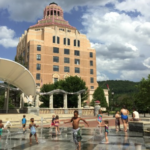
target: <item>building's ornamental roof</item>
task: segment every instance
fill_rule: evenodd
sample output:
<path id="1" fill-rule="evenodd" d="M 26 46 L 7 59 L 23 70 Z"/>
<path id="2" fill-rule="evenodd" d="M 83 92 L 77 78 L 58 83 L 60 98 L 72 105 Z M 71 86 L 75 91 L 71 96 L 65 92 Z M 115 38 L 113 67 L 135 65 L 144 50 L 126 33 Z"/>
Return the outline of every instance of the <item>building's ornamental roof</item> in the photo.
<path id="1" fill-rule="evenodd" d="M 36 85 L 33 77 L 31 73 L 23 66 L 18 63 L 11 60 L 0 58 L 0 80 L 7 82 L 9 84 L 16 86 L 18 88 L 24 93 L 29 96 L 29 95 L 33 95 L 33 97 L 36 93 Z"/>
<path id="2" fill-rule="evenodd" d="M 48 5 L 51 5 L 53 4 L 58 5 L 57 3 L 53 2 Z"/>
<path id="3" fill-rule="evenodd" d="M 77 94 L 77 95 L 85 92 L 85 89 L 75 92 L 67 92 L 63 90 L 57 89 L 55 90 L 53 90 L 49 92 L 39 93 L 41 95 L 46 95 L 59 94 L 68 94 L 72 95 Z"/>

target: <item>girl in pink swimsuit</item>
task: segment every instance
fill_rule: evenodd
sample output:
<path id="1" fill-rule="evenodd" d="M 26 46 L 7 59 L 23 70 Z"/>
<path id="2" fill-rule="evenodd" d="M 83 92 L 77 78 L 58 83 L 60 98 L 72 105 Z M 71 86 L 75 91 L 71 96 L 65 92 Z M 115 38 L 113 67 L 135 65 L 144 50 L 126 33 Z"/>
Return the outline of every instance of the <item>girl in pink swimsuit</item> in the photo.
<path id="1" fill-rule="evenodd" d="M 59 116 L 57 115 L 54 121 L 54 124 L 56 133 L 56 135 L 58 131 L 60 135 L 59 125 L 60 121 L 59 120 Z"/>

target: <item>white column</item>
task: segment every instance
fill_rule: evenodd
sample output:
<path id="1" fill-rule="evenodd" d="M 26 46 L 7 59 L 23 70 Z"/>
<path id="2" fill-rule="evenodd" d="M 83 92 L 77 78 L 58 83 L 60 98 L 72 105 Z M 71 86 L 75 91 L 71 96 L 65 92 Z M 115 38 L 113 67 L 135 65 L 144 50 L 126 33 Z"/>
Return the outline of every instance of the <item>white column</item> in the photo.
<path id="1" fill-rule="evenodd" d="M 67 109 L 67 94 L 64 94 L 64 108 Z"/>
<path id="2" fill-rule="evenodd" d="M 78 108 L 81 108 L 81 94 L 79 94 L 78 97 Z"/>
<path id="3" fill-rule="evenodd" d="M 35 107 L 39 108 L 39 95 L 37 94 L 36 96 Z"/>
<path id="4" fill-rule="evenodd" d="M 53 108 L 53 95 L 54 94 L 50 95 L 49 100 L 49 108 Z"/>

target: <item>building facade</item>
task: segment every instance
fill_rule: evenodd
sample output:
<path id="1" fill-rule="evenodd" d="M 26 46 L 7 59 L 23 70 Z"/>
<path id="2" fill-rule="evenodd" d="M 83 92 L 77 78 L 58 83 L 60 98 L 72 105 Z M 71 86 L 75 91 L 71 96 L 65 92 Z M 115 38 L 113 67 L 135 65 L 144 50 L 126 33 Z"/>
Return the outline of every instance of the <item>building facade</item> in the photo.
<path id="1" fill-rule="evenodd" d="M 77 29 L 69 24 L 68 21 L 64 20 L 62 8 L 55 3 L 51 3 L 51 4 L 45 7 L 43 15 L 43 19 L 38 21 L 38 23 L 32 26 L 30 26 L 28 30 L 24 32 L 24 33 L 20 39 L 17 48 L 17 58 L 22 57 L 23 63 L 27 65 L 27 69 L 28 68 L 32 74 L 38 86 L 42 86 L 40 84 L 53 83 L 61 79 L 64 79 L 69 76 L 76 76 L 80 77 L 85 81 L 90 93 L 89 99 L 92 100 L 92 95 L 94 91 L 98 86 L 97 82 L 96 65 L 96 53 L 95 49 L 91 48 L 90 42 L 85 35 L 80 33 Z"/>

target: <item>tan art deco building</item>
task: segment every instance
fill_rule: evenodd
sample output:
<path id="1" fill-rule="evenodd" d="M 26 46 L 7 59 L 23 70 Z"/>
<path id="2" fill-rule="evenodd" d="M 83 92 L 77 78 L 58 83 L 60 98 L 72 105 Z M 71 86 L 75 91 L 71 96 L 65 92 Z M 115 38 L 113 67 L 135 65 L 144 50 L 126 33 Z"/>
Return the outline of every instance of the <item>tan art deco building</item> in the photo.
<path id="1" fill-rule="evenodd" d="M 77 29 L 69 24 L 68 21 L 64 20 L 63 16 L 63 12 L 62 8 L 55 3 L 52 3 L 44 9 L 44 14 L 43 19 L 38 21 L 38 23 L 30 27 L 21 37 L 17 47 L 17 57 L 22 56 L 23 58 L 23 63 L 27 64 L 28 68 L 32 74 L 36 81 L 37 85 L 41 86 L 41 84 L 49 83 L 53 83 L 61 79 L 64 79 L 69 76 L 77 76 L 82 78 L 85 82 L 90 91 L 90 95 L 89 99 L 91 100 L 93 91 L 98 87 L 97 81 L 96 68 L 96 53 L 95 49 L 91 48 L 90 42 L 85 35 L 80 33 Z"/>

